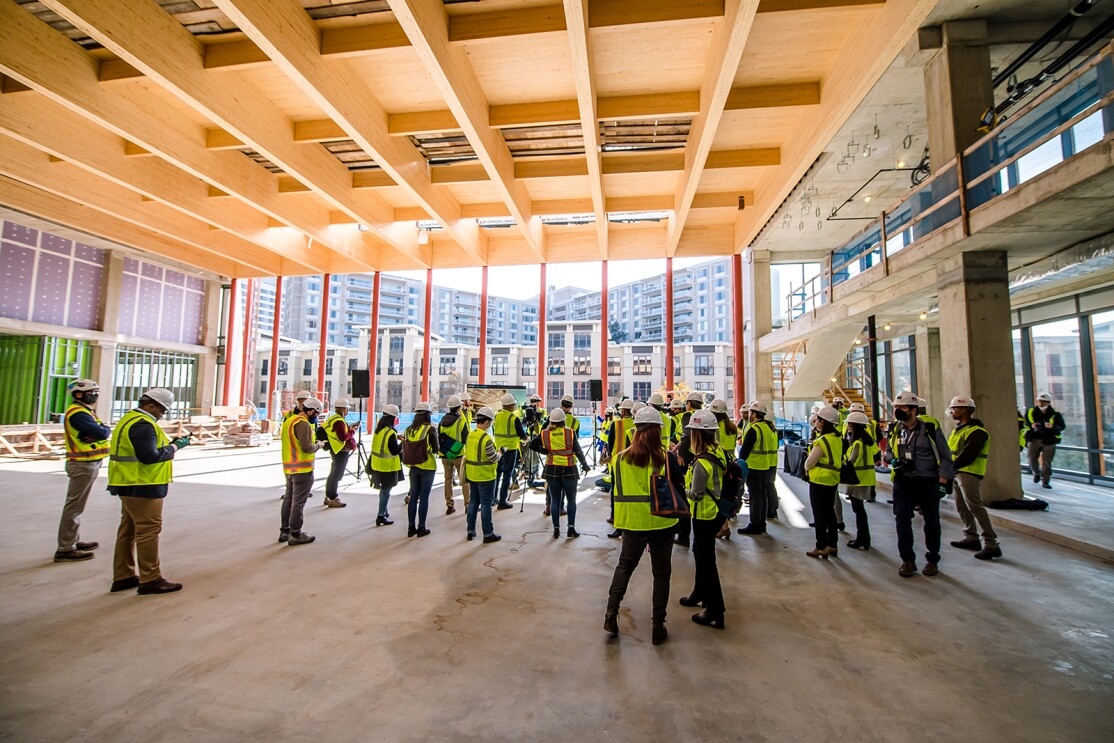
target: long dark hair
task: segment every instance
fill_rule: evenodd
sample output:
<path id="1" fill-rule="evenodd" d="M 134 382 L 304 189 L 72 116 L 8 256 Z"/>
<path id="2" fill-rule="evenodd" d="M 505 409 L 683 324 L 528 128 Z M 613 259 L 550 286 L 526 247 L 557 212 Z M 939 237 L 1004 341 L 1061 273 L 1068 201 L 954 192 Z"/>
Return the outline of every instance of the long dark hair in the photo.
<path id="1" fill-rule="evenodd" d="M 718 435 L 716 431 L 697 429 L 690 429 L 691 444 L 690 448 L 693 454 L 697 456 L 708 452 L 718 445 Z"/>
<path id="2" fill-rule="evenodd" d="M 375 433 L 379 433 L 383 428 L 393 428 L 396 419 L 394 416 L 384 413 L 380 418 L 376 426 Z"/>
<path id="3" fill-rule="evenodd" d="M 824 435 L 832 433 L 838 433 L 835 424 L 823 418 L 818 418 L 819 425 L 818 430 L 820 435 Z"/>
<path id="4" fill-rule="evenodd" d="M 630 446 L 622 453 L 624 459 L 632 465 L 638 467 L 646 467 L 652 465 L 654 469 L 665 467 L 666 457 L 661 441 L 660 426 L 646 424 L 636 427 Z"/>
<path id="5" fill-rule="evenodd" d="M 412 422 L 405 431 L 407 435 L 424 425 L 429 425 L 431 422 L 431 413 L 428 411 L 418 411 L 414 413 L 414 418 Z"/>
<path id="6" fill-rule="evenodd" d="M 723 421 L 725 425 L 724 429 L 726 434 L 733 436 L 737 434 L 738 428 L 736 424 L 724 413 L 713 413 L 718 421 Z"/>
<path id="7" fill-rule="evenodd" d="M 858 440 L 863 441 L 866 446 L 873 446 L 875 442 L 872 436 L 867 430 L 866 424 L 849 423 L 847 439 L 852 442 Z"/>

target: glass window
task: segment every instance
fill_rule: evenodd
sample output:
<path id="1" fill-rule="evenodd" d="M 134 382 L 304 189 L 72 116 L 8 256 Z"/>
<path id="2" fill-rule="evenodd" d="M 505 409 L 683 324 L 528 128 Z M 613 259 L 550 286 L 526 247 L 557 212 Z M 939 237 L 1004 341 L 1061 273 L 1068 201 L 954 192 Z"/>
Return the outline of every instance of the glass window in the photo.
<path id="1" fill-rule="evenodd" d="M 893 396 L 906 389 L 912 391 L 914 386 L 913 379 L 913 373 L 912 354 L 908 351 L 899 351 L 891 354 L 892 386 Z"/>
<path id="2" fill-rule="evenodd" d="M 469 375 L 474 378 L 479 376 L 480 361 L 478 357 L 470 359 L 470 368 Z"/>
<path id="3" fill-rule="evenodd" d="M 589 400 L 591 396 L 590 386 L 590 382 L 586 381 L 573 381 L 573 391 L 572 393 L 575 400 Z"/>
<path id="4" fill-rule="evenodd" d="M 537 372 L 536 367 L 536 361 L 535 357 L 522 357 L 522 376 L 535 376 Z"/>
<path id="5" fill-rule="evenodd" d="M 1062 445 L 1087 448 L 1086 415 L 1083 388 L 1078 317 L 1034 326 L 1030 329 L 1032 346 L 1033 382 L 1037 394 L 1047 392 L 1052 395 L 1053 405 L 1064 417 L 1066 428 L 1062 435 Z M 1053 464 L 1058 469 L 1085 472 L 1089 471 L 1086 452 L 1059 449 Z"/>
<path id="6" fill-rule="evenodd" d="M 1103 449 L 1114 449 L 1114 310 L 1092 316 L 1096 396 L 1098 408 L 1098 417 L 1099 447 Z M 1114 475 L 1114 453 L 1103 453 L 1101 461 L 1101 468 L 1099 474 L 1107 476 Z"/>
<path id="7" fill-rule="evenodd" d="M 564 381 L 559 381 L 551 380 L 546 382 L 547 394 L 547 398 L 551 401 L 559 400 L 564 394 Z"/>
<path id="8" fill-rule="evenodd" d="M 619 376 L 622 372 L 621 364 L 622 360 L 621 357 L 608 355 L 608 376 Z"/>
<path id="9" fill-rule="evenodd" d="M 573 343 L 574 350 L 587 350 L 591 348 L 591 334 L 578 332 L 573 334 L 574 345 Z"/>
<path id="10" fill-rule="evenodd" d="M 548 334 L 548 348 L 553 349 L 564 349 L 565 345 L 565 333 L 561 332 L 552 332 Z"/>
<path id="11" fill-rule="evenodd" d="M 1025 398 L 1025 371 L 1023 367 L 1022 342 L 1022 333 L 1021 329 L 1013 329 L 1012 334 L 1013 352 L 1014 358 L 1016 399 L 1018 408 L 1022 413 L 1027 407 L 1027 402 Z"/>
<path id="12" fill-rule="evenodd" d="M 492 375 L 506 376 L 509 372 L 509 357 L 501 355 L 492 357 L 491 365 Z"/>
<path id="13" fill-rule="evenodd" d="M 564 372 L 565 361 L 563 357 L 551 357 L 547 364 L 548 374 L 563 374 Z"/>
<path id="14" fill-rule="evenodd" d="M 634 382 L 633 387 L 633 399 L 637 401 L 644 401 L 650 397 L 652 393 L 650 382 Z"/>
<path id="15" fill-rule="evenodd" d="M 633 358 L 633 369 L 632 373 L 636 375 L 648 375 L 652 373 L 652 357 L 649 355 L 635 355 Z"/>
<path id="16" fill-rule="evenodd" d="M 714 361 L 714 356 L 711 354 L 695 354 L 694 374 L 698 376 L 711 376 L 715 374 Z"/>
<path id="17" fill-rule="evenodd" d="M 591 358 L 590 354 L 575 354 L 573 362 L 573 367 L 572 372 L 576 375 L 591 375 Z"/>

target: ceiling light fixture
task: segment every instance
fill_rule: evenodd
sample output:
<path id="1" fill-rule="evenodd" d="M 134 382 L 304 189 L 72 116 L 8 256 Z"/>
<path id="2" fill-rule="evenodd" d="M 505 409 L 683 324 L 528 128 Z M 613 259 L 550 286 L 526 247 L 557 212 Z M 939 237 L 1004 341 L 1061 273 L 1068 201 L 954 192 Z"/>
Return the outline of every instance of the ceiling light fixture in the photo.
<path id="1" fill-rule="evenodd" d="M 923 312 L 919 315 L 919 319 L 923 321 L 927 319 L 927 312 Z"/>
<path id="2" fill-rule="evenodd" d="M 883 326 L 883 328 L 884 330 L 888 331 L 891 329 L 891 325 L 887 323 Z"/>

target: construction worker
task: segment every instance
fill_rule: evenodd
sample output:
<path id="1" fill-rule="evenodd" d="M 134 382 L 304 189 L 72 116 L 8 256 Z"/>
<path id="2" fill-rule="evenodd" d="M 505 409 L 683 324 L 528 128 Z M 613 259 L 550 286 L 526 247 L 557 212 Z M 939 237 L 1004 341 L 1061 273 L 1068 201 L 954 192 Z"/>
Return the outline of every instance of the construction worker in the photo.
<path id="1" fill-rule="evenodd" d="M 749 403 L 745 403 L 740 406 L 738 413 L 739 417 L 736 423 L 740 443 L 741 442 L 746 433 L 749 426 L 750 426 L 749 411 Z"/>
<path id="2" fill-rule="evenodd" d="M 461 406 L 461 415 L 466 421 L 470 429 L 473 425 L 473 412 L 471 408 L 471 401 L 470 394 L 465 390 L 460 394 Z"/>
<path id="3" fill-rule="evenodd" d="M 177 452 L 189 444 L 189 437 L 179 437 L 172 441 L 158 423 L 174 405 L 174 394 L 165 388 L 152 388 L 143 393 L 136 408 L 128 412 L 117 424 L 111 436 L 108 472 L 108 491 L 121 499 L 121 516 L 114 553 L 112 593 L 137 587 L 137 593 L 143 595 L 175 592 L 182 588 L 182 584 L 171 582 L 162 577 L 159 559 L 159 537 L 162 527 L 163 500 L 166 496 L 173 472 L 173 460 Z"/>
<path id="4" fill-rule="evenodd" d="M 813 515 L 816 545 L 814 549 L 806 552 L 809 557 L 827 559 L 838 554 L 838 533 L 835 521 L 835 503 L 843 458 L 843 443 L 838 430 L 840 420 L 839 411 L 829 406 L 821 409 L 817 414 L 819 435 L 813 443 L 805 463 L 805 470 L 808 475 L 810 504 Z"/>
<path id="5" fill-rule="evenodd" d="M 495 444 L 501 453 L 498 465 L 496 482 L 497 510 L 504 510 L 512 508 L 508 500 L 511 482 L 514 478 L 521 446 L 527 438 L 521 419 L 515 413 L 517 402 L 512 394 L 503 394 L 500 402 L 502 409 L 496 413 L 492 427 L 492 432 Z"/>
<path id="6" fill-rule="evenodd" d="M 310 495 L 314 480 L 315 453 L 325 445 L 315 440 L 314 432 L 318 418 L 323 409 L 322 402 L 313 397 L 302 400 L 300 407 L 301 412 L 284 419 L 281 429 L 282 454 L 285 479 L 285 489 L 280 513 L 281 519 L 279 542 L 286 542 L 290 547 L 313 542 L 316 538 L 303 531 L 304 507 Z"/>
<path id="7" fill-rule="evenodd" d="M 437 467 L 438 436 L 431 423 L 432 408 L 428 402 L 422 401 L 416 404 L 412 423 L 404 432 L 403 455 L 403 462 L 409 466 L 409 494 L 407 499 L 408 537 L 424 537 L 431 533 L 426 524 L 429 497 Z"/>
<path id="8" fill-rule="evenodd" d="M 1037 396 L 1035 405 L 1027 410 L 1025 418 L 1027 429 L 1025 433 L 1028 450 L 1029 464 L 1034 483 L 1042 482 L 1045 489 L 1051 489 L 1050 481 L 1052 472 L 1052 462 L 1066 424 L 1061 413 L 1052 407 L 1052 396 L 1046 392 Z"/>
<path id="9" fill-rule="evenodd" d="M 403 447 L 397 436 L 396 428 L 400 414 L 399 406 L 393 404 L 389 404 L 384 407 L 380 418 L 376 426 L 371 454 L 368 464 L 369 473 L 371 477 L 371 487 L 379 489 L 378 510 L 376 520 L 376 526 L 392 525 L 388 510 L 391 489 L 403 479 L 403 473 L 400 455 Z"/>
<path id="10" fill-rule="evenodd" d="M 685 403 L 679 398 L 674 398 L 670 401 L 669 408 L 670 416 L 672 420 L 673 434 L 671 441 L 675 446 L 683 438 L 685 427 L 683 420 L 685 409 Z"/>
<path id="11" fill-rule="evenodd" d="M 867 431 L 877 443 L 879 440 L 879 427 L 877 421 L 868 418 Z M 866 415 L 865 407 L 863 403 L 855 402 L 850 405 L 848 415 L 852 412 L 858 412 Z"/>
<path id="12" fill-rule="evenodd" d="M 448 412 L 442 418 L 438 426 L 440 456 L 444 478 L 444 495 L 446 506 L 446 515 L 452 515 L 455 511 L 453 495 L 454 474 L 461 484 L 464 505 L 467 509 L 470 490 L 464 471 L 465 465 L 464 450 L 470 429 L 469 423 L 462 410 L 463 402 L 460 397 L 453 395 L 447 400 Z"/>
<path id="13" fill-rule="evenodd" d="M 703 408 L 704 398 L 703 393 L 696 391 L 692 391 L 685 397 L 685 411 L 682 415 L 682 425 L 687 426 L 692 413 Z"/>
<path id="14" fill-rule="evenodd" d="M 729 457 L 733 459 L 737 447 L 738 429 L 734 421 L 729 418 L 727 403 L 721 399 L 716 399 L 711 402 L 709 409 L 715 416 L 718 423 L 718 432 L 720 446 Z"/>
<path id="15" fill-rule="evenodd" d="M 940 429 L 940 421 L 927 413 L 927 402 L 925 399 L 918 396 L 918 410 L 917 414 L 919 419 L 924 422 L 930 423 Z"/>
<path id="16" fill-rule="evenodd" d="M 330 472 L 326 482 L 325 505 L 332 508 L 344 508 L 347 504 L 339 500 L 338 491 L 339 483 L 343 477 L 351 453 L 357 449 L 355 430 L 345 421 L 350 407 L 349 399 L 341 397 L 334 402 L 334 410 L 324 422 L 323 427 L 327 437 L 331 459 Z"/>
<path id="17" fill-rule="evenodd" d="M 304 412 L 303 404 L 305 400 L 309 399 L 313 396 L 309 391 L 303 390 L 296 394 L 293 408 L 285 412 L 282 419 L 284 422 L 291 417 Z"/>
<path id="18" fill-rule="evenodd" d="M 489 431 L 495 418 L 495 412 L 489 407 L 483 406 L 476 412 L 475 421 L 476 428 L 467 439 L 465 450 L 465 475 L 473 491 L 466 509 L 467 529 L 467 541 L 472 541 L 476 535 L 476 522 L 477 510 L 480 513 L 484 544 L 501 541 L 501 535 L 493 531 L 492 511 L 497 473 L 497 464 L 501 456 Z"/>
<path id="19" fill-rule="evenodd" d="M 73 400 L 65 412 L 63 420 L 66 450 L 65 470 L 69 481 L 58 530 L 56 551 L 53 558 L 55 562 L 80 561 L 93 558 L 99 542 L 79 542 L 79 526 L 88 498 L 103 461 L 110 454 L 109 441 L 112 431 L 96 415 L 95 406 L 99 396 L 99 385 L 91 379 L 77 379 L 67 386 Z"/>
<path id="20" fill-rule="evenodd" d="M 546 457 L 543 473 L 547 484 L 547 513 L 552 519 L 554 540 L 560 537 L 560 516 L 566 511 L 562 503 L 567 503 L 568 522 L 567 539 L 581 536 L 575 527 L 577 505 L 576 496 L 579 479 L 577 475 L 576 462 L 580 463 L 582 472 L 586 474 L 589 468 L 579 443 L 572 430 L 564 425 L 562 409 L 554 409 L 549 417 L 549 426 L 531 440 L 528 448 Z"/>
<path id="21" fill-rule="evenodd" d="M 846 401 L 841 397 L 835 397 L 832 402 L 832 406 L 839 412 L 838 432 L 842 435 L 844 428 L 844 423 L 849 412 L 846 406 Z"/>
<path id="22" fill-rule="evenodd" d="M 849 547 L 866 551 L 870 550 L 871 540 L 869 524 L 865 503 L 873 493 L 876 480 L 875 464 L 879 451 L 877 444 L 870 431 L 869 420 L 864 412 L 852 410 L 844 420 L 844 460 L 854 466 L 858 480 L 858 485 L 845 485 L 845 491 L 852 505 L 852 509 L 856 517 L 856 536 L 847 543 Z"/>
<path id="23" fill-rule="evenodd" d="M 694 459 L 685 476 L 685 487 L 691 513 L 693 554 L 695 566 L 694 587 L 688 595 L 680 599 L 681 605 L 688 607 L 704 606 L 704 611 L 692 616 L 692 621 L 701 625 L 724 629 L 725 605 L 715 556 L 715 539 L 728 518 L 719 509 L 717 499 L 721 495 L 724 473 L 733 454 L 729 454 L 721 448 L 718 422 L 712 411 L 697 411 L 690 418 L 686 431 Z"/>
<path id="24" fill-rule="evenodd" d="M 633 410 L 635 403 L 629 397 L 620 402 L 619 409 L 620 416 L 615 420 L 608 439 L 606 460 L 609 464 L 615 456 L 630 445 L 635 429 Z M 611 510 L 607 523 L 613 523 L 614 517 L 613 483 L 611 479 L 611 470 L 609 466 L 605 479 L 612 497 Z M 621 536 L 621 530 L 614 529 L 608 534 L 608 538 L 617 538 Z"/>
<path id="25" fill-rule="evenodd" d="M 536 436 L 541 432 L 544 415 L 540 408 L 542 401 L 541 397 L 535 393 L 528 397 L 527 405 L 523 410 L 523 425 L 528 437 Z M 534 488 L 545 486 L 544 481 L 538 481 L 541 459 L 535 452 L 526 447 L 522 454 L 524 461 L 527 480 L 527 487 Z"/>
<path id="26" fill-rule="evenodd" d="M 661 436 L 663 449 L 669 449 L 673 438 L 673 421 L 669 413 L 663 396 L 659 393 L 653 393 L 647 401 L 647 404 L 658 412 L 662 420 Z"/>
<path id="27" fill-rule="evenodd" d="M 956 507 L 964 527 L 964 539 L 950 542 L 953 547 L 975 551 L 974 558 L 982 560 L 990 560 L 1003 556 L 999 543 L 981 494 L 981 482 L 986 473 L 990 446 L 990 435 L 980 420 L 974 418 L 975 402 L 968 396 L 957 396 L 952 398 L 949 408 L 950 415 L 957 425 L 947 440 L 954 462 Z M 980 528 L 982 533 L 982 544 L 979 538 Z"/>
<path id="28" fill-rule="evenodd" d="M 737 533 L 747 535 L 766 535 L 766 523 L 774 488 L 774 478 L 770 476 L 772 472 L 776 478 L 777 449 L 778 441 L 777 433 L 772 423 L 766 419 L 767 409 L 763 403 L 755 401 L 745 406 L 748 416 L 748 423 L 737 455 L 747 463 L 746 483 L 750 498 L 749 510 L 750 516 L 748 525 L 737 529 Z"/>
<path id="29" fill-rule="evenodd" d="M 578 439 L 580 436 L 580 420 L 571 412 L 574 405 L 574 398 L 567 394 L 561 397 L 560 406 L 564 414 L 564 418 L 566 427 L 571 428 Z"/>

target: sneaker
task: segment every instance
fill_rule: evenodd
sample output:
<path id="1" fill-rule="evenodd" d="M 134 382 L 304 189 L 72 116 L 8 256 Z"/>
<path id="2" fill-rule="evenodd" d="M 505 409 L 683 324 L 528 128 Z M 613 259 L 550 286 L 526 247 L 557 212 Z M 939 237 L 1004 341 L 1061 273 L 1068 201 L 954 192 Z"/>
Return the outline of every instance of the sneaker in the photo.
<path id="1" fill-rule="evenodd" d="M 898 572 L 901 577 L 910 577 L 917 573 L 917 569 L 916 564 L 911 562 L 903 562 L 900 567 Z"/>
<path id="2" fill-rule="evenodd" d="M 500 534 L 496 533 L 492 533 L 492 534 L 484 536 L 482 541 L 486 544 L 500 541 L 502 538 Z"/>
<path id="3" fill-rule="evenodd" d="M 283 543 L 288 542 L 290 535 L 290 530 L 280 530 L 280 534 L 278 540 L 279 543 Z"/>
<path id="4" fill-rule="evenodd" d="M 148 595 L 169 593 L 181 590 L 183 586 L 179 583 L 173 583 L 161 577 L 155 580 L 144 583 L 139 583 L 137 593 L 140 595 Z"/>
<path id="5" fill-rule="evenodd" d="M 76 549 L 61 551 L 56 551 L 53 558 L 53 562 L 58 562 L 81 561 L 93 558 L 94 556 L 93 552 Z"/>
<path id="6" fill-rule="evenodd" d="M 96 550 L 99 546 L 99 542 L 84 542 L 78 541 L 75 546 L 75 549 L 82 551 L 91 551 Z"/>
<path id="7" fill-rule="evenodd" d="M 324 502 L 324 506 L 331 508 L 343 508 L 347 506 L 347 504 L 343 502 L 338 498 L 326 498 Z"/>
<path id="8" fill-rule="evenodd" d="M 138 576 L 133 575 L 132 577 L 116 580 L 114 580 L 110 588 L 110 592 L 118 592 L 137 588 L 140 583 Z"/>
<path id="9" fill-rule="evenodd" d="M 975 558 L 981 560 L 988 561 L 993 559 L 1002 557 L 1002 550 L 998 547 L 987 547 L 973 554 Z"/>
<path id="10" fill-rule="evenodd" d="M 938 567 L 936 563 L 928 563 L 922 568 L 921 573 L 926 576 L 934 576 L 938 575 L 939 571 Z"/>
<path id="11" fill-rule="evenodd" d="M 966 538 L 966 539 L 955 541 L 951 541 L 950 546 L 961 549 L 976 551 L 980 550 L 981 546 L 981 541 L 977 538 Z"/>
<path id="12" fill-rule="evenodd" d="M 288 546 L 294 546 L 311 543 L 315 541 L 315 537 L 304 532 L 291 532 L 288 542 Z"/>

